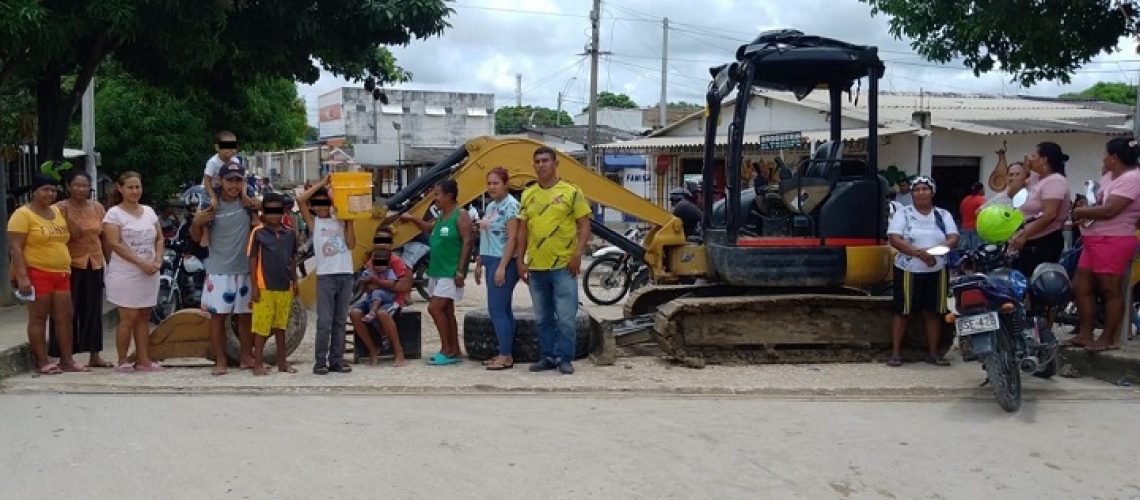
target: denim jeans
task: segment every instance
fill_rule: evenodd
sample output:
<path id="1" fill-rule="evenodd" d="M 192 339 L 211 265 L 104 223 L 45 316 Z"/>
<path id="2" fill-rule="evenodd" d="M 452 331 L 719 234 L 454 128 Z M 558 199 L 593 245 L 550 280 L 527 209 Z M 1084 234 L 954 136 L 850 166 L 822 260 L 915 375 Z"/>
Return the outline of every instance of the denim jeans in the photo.
<path id="1" fill-rule="evenodd" d="M 561 269 L 529 272 L 529 287 L 532 297 L 541 357 L 555 361 L 571 361 L 575 358 L 576 342 L 576 317 L 578 309 L 578 282 L 570 273 L 568 269 Z"/>
<path id="2" fill-rule="evenodd" d="M 332 367 L 340 366 L 344 358 L 346 321 L 354 285 L 353 274 L 317 275 L 316 333 L 315 360 L 316 366 Z"/>
<path id="3" fill-rule="evenodd" d="M 494 276 L 502 260 L 501 257 L 484 256 L 480 257 L 486 270 L 486 279 L 488 311 L 496 334 L 500 356 L 511 356 L 513 343 L 515 335 L 516 323 L 512 308 L 512 297 L 514 288 L 519 280 L 517 268 L 514 259 L 507 263 L 505 270 L 505 280 L 502 286 L 495 285 Z"/>

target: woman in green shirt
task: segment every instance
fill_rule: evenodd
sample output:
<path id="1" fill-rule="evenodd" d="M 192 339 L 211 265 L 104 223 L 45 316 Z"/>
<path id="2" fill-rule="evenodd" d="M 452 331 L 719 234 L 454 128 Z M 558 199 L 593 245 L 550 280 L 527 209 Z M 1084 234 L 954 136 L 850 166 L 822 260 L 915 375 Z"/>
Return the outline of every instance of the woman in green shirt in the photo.
<path id="1" fill-rule="evenodd" d="M 473 223 L 467 212 L 459 208 L 457 203 L 458 187 L 456 181 L 448 179 L 437 184 L 433 192 L 435 205 L 441 212 L 433 222 L 426 222 L 408 213 L 401 214 L 401 219 L 416 224 L 424 232 L 430 232 L 431 259 L 426 272 L 429 279 L 428 290 L 431 297 L 428 310 L 434 321 L 440 336 L 441 350 L 428 360 L 428 365 L 447 365 L 462 362 L 458 336 L 458 328 L 454 304 L 463 297 L 464 280 L 467 272 L 472 243 Z"/>

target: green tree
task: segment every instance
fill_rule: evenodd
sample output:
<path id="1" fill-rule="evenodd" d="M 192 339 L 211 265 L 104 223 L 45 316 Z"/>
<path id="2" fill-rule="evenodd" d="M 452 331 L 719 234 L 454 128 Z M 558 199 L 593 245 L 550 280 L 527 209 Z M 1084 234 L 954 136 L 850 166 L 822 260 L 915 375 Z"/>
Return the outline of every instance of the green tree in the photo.
<path id="1" fill-rule="evenodd" d="M 112 63 L 104 66 L 96 79 L 96 136 L 105 167 L 112 176 L 127 170 L 137 171 L 144 176 L 146 200 L 159 204 L 171 194 L 175 194 L 182 183 L 200 181 L 204 163 L 213 151 L 213 137 L 217 130 L 231 130 L 238 136 L 243 151 L 274 150 L 293 148 L 301 144 L 307 127 L 305 109 L 293 82 L 283 79 L 252 82 L 229 100 L 222 100 L 201 90 L 178 92 L 166 87 L 149 84 L 131 76 Z M 81 131 L 75 126 L 71 132 L 72 141 L 77 141 Z"/>
<path id="2" fill-rule="evenodd" d="M 513 106 L 504 106 L 495 111 L 495 126 L 496 134 L 508 134 L 517 133 L 529 127 L 548 127 L 569 125 L 573 124 L 573 120 L 566 111 L 559 112 L 551 108 L 526 106 L 519 107 Z"/>
<path id="3" fill-rule="evenodd" d="M 1045 80 L 1057 80 L 1068 83 L 1072 74 L 1099 53 L 1116 51 L 1119 38 L 1137 34 L 1137 1 L 1081 0 L 965 0 L 957 1 L 935 0 L 860 0 L 872 6 L 873 12 L 890 15 L 890 33 L 898 38 L 907 37 L 913 39 L 912 48 L 929 60 L 945 63 L 958 58 L 977 75 L 995 70 L 1010 72 L 1015 80 L 1026 86 Z"/>
<path id="4" fill-rule="evenodd" d="M 628 95 L 611 93 L 607 91 L 601 91 L 597 97 L 597 104 L 599 108 L 621 108 L 625 109 L 638 108 L 638 106 Z M 587 112 L 589 108 L 583 108 L 583 112 Z"/>
<path id="5" fill-rule="evenodd" d="M 704 107 L 703 105 L 696 103 L 689 102 L 685 101 L 678 101 L 676 102 L 671 102 L 667 104 L 668 108 L 687 109 L 700 109 Z"/>
<path id="6" fill-rule="evenodd" d="M 305 135 L 304 140 L 308 142 L 317 141 L 319 140 L 319 130 L 317 127 L 307 126 Z"/>
<path id="7" fill-rule="evenodd" d="M 1137 87 L 1126 83 L 1114 82 L 1098 82 L 1089 88 L 1077 93 L 1066 93 L 1061 95 L 1060 98 L 1083 99 L 1092 99 L 1107 102 L 1129 105 L 1134 105 L 1137 93 Z"/>
<path id="8" fill-rule="evenodd" d="M 35 95 L 40 158 L 60 158 L 67 132 L 83 92 L 102 63 L 110 58 L 120 62 L 126 72 L 151 84 L 173 88 L 182 93 L 202 88 L 210 97 L 238 96 L 248 84 L 281 78 L 309 83 L 317 81 L 321 69 L 354 81 L 370 78 L 381 84 L 408 80 L 411 75 L 398 66 L 385 45 L 399 45 L 440 34 L 448 25 L 445 19 L 453 12 L 443 0 L 403 0 L 399 2 L 361 2 L 349 0 L 278 0 L 263 2 L 220 0 L 55 0 L 4 0 L 0 8 L 0 91 L 26 87 Z"/>

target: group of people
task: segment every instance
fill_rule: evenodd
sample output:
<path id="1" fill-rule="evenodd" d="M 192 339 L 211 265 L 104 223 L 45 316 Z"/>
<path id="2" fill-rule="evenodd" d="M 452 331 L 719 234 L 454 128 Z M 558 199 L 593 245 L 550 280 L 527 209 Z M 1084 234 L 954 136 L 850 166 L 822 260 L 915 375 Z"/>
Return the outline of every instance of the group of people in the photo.
<path id="1" fill-rule="evenodd" d="M 433 190 L 434 202 L 440 213 L 430 222 L 406 213 L 400 219 L 414 224 L 430 236 L 431 259 L 427 271 L 430 300 L 428 310 L 440 334 L 441 350 L 426 361 L 430 365 L 447 365 L 461 362 L 455 302 L 462 299 L 469 267 L 469 256 L 475 254 L 474 280 L 477 286 L 486 281 L 489 313 L 499 346 L 498 355 L 485 362 L 486 370 L 504 370 L 514 367 L 512 353 L 516 323 L 512 307 L 513 291 L 519 281 L 526 283 L 531 294 L 539 335 L 540 359 L 528 368 L 532 371 L 558 370 L 561 374 L 572 374 L 576 347 L 576 318 L 578 310 L 578 276 L 590 231 L 589 219 L 592 212 L 581 189 L 557 176 L 558 155 L 551 147 L 540 147 L 533 153 L 533 165 L 537 179 L 517 200 L 509 193 L 509 173 L 502 167 L 489 170 L 486 179 L 486 193 L 491 199 L 478 223 L 479 251 L 473 253 L 474 224 L 469 213 L 457 206 L 458 188 L 454 180 L 441 181 Z"/>
<path id="2" fill-rule="evenodd" d="M 898 204 L 888 226 L 889 243 L 898 252 L 894 262 L 894 298 L 896 314 L 892 328 L 893 349 L 888 365 L 901 366 L 900 348 L 911 317 L 917 314 L 923 318 L 929 347 L 927 363 L 942 365 L 949 364 L 938 352 L 939 323 L 947 310 L 948 275 L 946 255 L 932 255 L 927 251 L 938 246 L 970 250 L 981 244 L 977 231 L 977 214 L 991 204 L 1011 205 L 1018 192 L 1026 188 L 1028 196 L 1018 208 L 1028 221 L 1007 241 L 1007 250 L 1016 255 L 1011 265 L 1028 278 L 1040 264 L 1059 262 L 1065 249 L 1064 229 L 1067 221 L 1073 221 L 1075 250 L 1080 252 L 1073 281 L 1074 298 L 1080 319 L 1077 335 L 1065 344 L 1094 351 L 1120 349 L 1120 323 L 1124 314 L 1123 280 L 1133 260 L 1137 245 L 1137 224 L 1140 220 L 1140 148 L 1134 138 L 1115 138 L 1107 142 L 1102 164 L 1102 173 L 1095 200 L 1072 199 L 1066 172 L 1068 157 L 1056 143 L 1042 142 L 1020 162 L 1009 165 L 1008 189 L 987 200 L 979 183 L 960 205 L 962 228 L 957 227 L 953 214 L 932 204 L 937 187 L 933 178 L 919 175 L 909 182 L 909 204 Z M 1093 338 L 1098 295 L 1104 304 L 1104 332 Z"/>

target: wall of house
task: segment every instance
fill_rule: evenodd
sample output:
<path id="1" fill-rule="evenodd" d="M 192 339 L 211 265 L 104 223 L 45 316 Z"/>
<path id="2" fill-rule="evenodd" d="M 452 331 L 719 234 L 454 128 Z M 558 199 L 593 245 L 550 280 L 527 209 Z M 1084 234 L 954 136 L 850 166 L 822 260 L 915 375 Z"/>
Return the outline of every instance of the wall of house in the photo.
<path id="1" fill-rule="evenodd" d="M 1035 149 L 1037 143 L 1048 141 L 1056 142 L 1070 158 L 1067 167 L 1067 175 L 1072 193 L 1083 192 L 1083 181 L 1091 179 L 1099 181 L 1105 146 L 1110 137 L 1098 134 L 1079 133 L 1057 134 L 1025 134 L 994 136 L 986 136 L 958 131 L 935 129 L 932 139 L 933 145 L 933 154 L 937 156 L 972 156 L 981 158 L 981 181 L 985 185 L 997 162 L 996 150 L 1007 148 L 1007 162 L 1020 161 L 1027 154 Z M 987 195 L 993 195 L 987 185 Z"/>
<path id="2" fill-rule="evenodd" d="M 403 147 L 450 147 L 460 145 L 474 137 L 494 134 L 494 94 L 485 94 L 384 89 L 390 104 L 385 105 L 373 100 L 372 96 L 361 88 L 343 88 L 344 135 L 347 141 L 354 145 L 357 160 L 364 164 L 375 165 L 396 165 L 400 152 L 397 140 L 402 142 Z M 400 131 L 396 130 L 392 123 L 400 124 Z"/>
<path id="3" fill-rule="evenodd" d="M 642 109 L 600 108 L 597 114 L 597 124 L 601 126 L 609 126 L 617 129 L 635 133 L 640 133 L 649 128 L 643 125 L 643 119 L 644 115 Z M 589 117 L 588 113 L 582 113 L 574 116 L 573 121 L 574 125 L 584 126 L 589 124 Z"/>
<path id="4" fill-rule="evenodd" d="M 823 130 L 830 128 L 827 113 L 801 106 L 797 106 L 758 96 L 751 101 L 746 119 L 745 133 L 754 133 Z M 684 123 L 664 135 L 669 136 L 700 136 L 704 134 L 705 123 L 703 119 L 695 119 Z M 718 134 L 726 134 L 735 105 L 722 108 L 721 120 L 718 130 Z M 867 126 L 865 121 L 843 117 L 843 128 L 858 128 Z"/>

